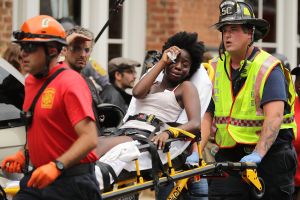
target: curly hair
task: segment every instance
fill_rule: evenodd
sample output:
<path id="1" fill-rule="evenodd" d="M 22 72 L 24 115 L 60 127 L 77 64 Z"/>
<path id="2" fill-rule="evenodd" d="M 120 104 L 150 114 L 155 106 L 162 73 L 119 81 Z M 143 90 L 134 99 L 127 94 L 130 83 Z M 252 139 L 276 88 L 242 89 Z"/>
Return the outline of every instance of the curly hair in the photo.
<path id="1" fill-rule="evenodd" d="M 194 32 L 195 33 L 190 33 L 183 31 L 185 32 L 179 32 L 169 38 L 163 46 L 162 48 L 162 52 L 164 52 L 164 51 L 172 46 L 176 46 L 187 51 L 190 55 L 192 60 L 190 71 L 188 76 L 187 79 L 191 77 L 197 70 L 200 66 L 200 65 L 203 61 L 203 55 L 205 51 L 205 47 L 203 42 L 201 41 L 197 41 L 198 37 L 198 34 Z"/>

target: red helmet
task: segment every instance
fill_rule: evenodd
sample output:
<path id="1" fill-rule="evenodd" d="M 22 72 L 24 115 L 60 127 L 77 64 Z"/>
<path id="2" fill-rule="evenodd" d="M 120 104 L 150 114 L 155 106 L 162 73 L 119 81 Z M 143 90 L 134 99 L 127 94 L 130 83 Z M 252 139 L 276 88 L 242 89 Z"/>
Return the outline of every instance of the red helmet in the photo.
<path id="1" fill-rule="evenodd" d="M 48 42 L 55 41 L 60 43 L 64 45 L 66 45 L 65 37 L 66 37 L 64 29 L 60 23 L 56 21 L 53 17 L 45 15 L 40 15 L 35 17 L 31 18 L 24 22 L 22 26 L 20 31 L 15 31 L 14 30 L 13 35 L 16 40 L 15 42 Z"/>

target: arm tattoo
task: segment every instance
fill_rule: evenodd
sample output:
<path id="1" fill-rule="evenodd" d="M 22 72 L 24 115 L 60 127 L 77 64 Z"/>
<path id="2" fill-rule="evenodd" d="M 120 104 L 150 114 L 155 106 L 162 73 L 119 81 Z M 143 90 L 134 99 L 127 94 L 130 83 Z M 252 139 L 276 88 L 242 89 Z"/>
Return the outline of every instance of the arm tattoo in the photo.
<path id="1" fill-rule="evenodd" d="M 275 120 L 265 121 L 262 128 L 261 136 L 261 140 L 263 143 L 262 147 L 263 147 L 265 152 L 267 152 L 269 150 L 276 139 L 278 135 L 280 129 L 281 121 L 277 120 L 279 119 L 273 119 Z"/>

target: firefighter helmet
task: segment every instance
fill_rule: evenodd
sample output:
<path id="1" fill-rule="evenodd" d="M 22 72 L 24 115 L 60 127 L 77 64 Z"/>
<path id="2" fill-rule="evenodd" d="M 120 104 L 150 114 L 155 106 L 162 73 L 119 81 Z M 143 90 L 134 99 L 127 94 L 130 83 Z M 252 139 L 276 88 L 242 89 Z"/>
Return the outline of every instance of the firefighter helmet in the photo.
<path id="1" fill-rule="evenodd" d="M 65 31 L 61 24 L 54 19 L 53 17 L 45 15 L 40 15 L 35 17 L 31 18 L 24 22 L 22 26 L 20 31 L 14 31 L 13 33 L 14 39 L 15 37 L 17 43 L 24 42 L 48 42 L 55 41 L 64 45 L 66 45 L 65 36 Z"/>
<path id="2" fill-rule="evenodd" d="M 225 25 L 232 24 L 243 24 L 250 25 L 255 27 L 254 37 L 254 41 L 256 41 L 265 37 L 269 31 L 270 27 L 270 25 L 266 20 L 262 19 L 256 18 L 254 14 L 253 9 L 250 4 L 247 3 L 242 0 L 223 0 L 220 5 L 219 7 L 220 9 L 220 13 L 219 22 L 213 25 L 214 27 L 220 31 L 222 31 L 222 27 Z"/>

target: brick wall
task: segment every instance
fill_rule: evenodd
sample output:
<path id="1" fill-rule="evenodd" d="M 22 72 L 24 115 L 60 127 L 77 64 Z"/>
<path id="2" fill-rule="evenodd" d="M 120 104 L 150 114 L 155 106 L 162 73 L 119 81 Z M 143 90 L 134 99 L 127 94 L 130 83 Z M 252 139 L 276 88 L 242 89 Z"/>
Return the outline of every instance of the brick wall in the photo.
<path id="1" fill-rule="evenodd" d="M 212 47 L 217 48 L 219 44 L 221 38 L 219 33 L 214 29 L 209 27 L 218 21 L 219 10 L 218 6 L 221 1 L 215 0 L 151 0 L 147 0 L 147 25 L 146 48 L 149 49 L 156 49 L 161 50 L 162 45 L 166 40 L 170 36 L 179 31 L 197 32 L 199 39 L 203 41 L 207 47 Z"/>
<path id="2" fill-rule="evenodd" d="M 10 42 L 11 38 L 12 30 L 12 0 L 0 0 L 0 41 L 0 56 L 6 48 L 7 43 Z"/>

